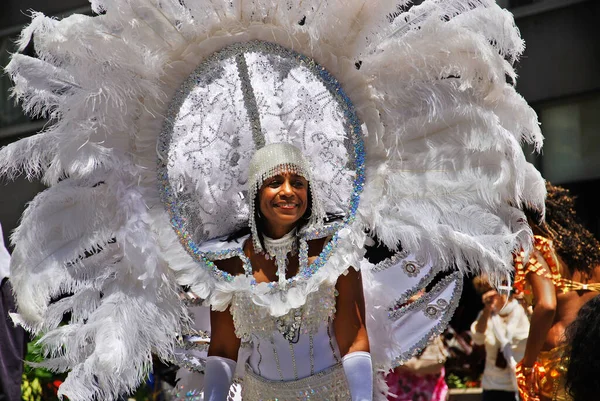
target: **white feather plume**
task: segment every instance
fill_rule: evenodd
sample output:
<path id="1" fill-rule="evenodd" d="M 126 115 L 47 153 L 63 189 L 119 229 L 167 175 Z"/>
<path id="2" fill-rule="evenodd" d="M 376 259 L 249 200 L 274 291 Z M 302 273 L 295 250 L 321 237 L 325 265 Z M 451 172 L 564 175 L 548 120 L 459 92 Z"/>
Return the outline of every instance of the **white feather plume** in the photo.
<path id="1" fill-rule="evenodd" d="M 58 393 L 73 399 L 115 399 L 124 392 L 134 390 L 151 367 L 152 352 L 167 360 L 173 351 L 174 335 L 187 320 L 185 309 L 180 304 L 175 280 L 161 253 L 152 230 L 143 197 L 130 173 L 123 171 L 98 174 L 96 178 L 83 180 L 65 179 L 37 196 L 28 206 L 20 226 L 11 237 L 15 247 L 12 263 L 14 273 L 11 278 L 15 291 L 19 314 L 15 319 L 34 333 L 45 333 L 39 340 L 48 359 L 40 365 L 56 371 L 72 371 Z M 70 315 L 67 326 L 61 324 L 67 311 Z"/>

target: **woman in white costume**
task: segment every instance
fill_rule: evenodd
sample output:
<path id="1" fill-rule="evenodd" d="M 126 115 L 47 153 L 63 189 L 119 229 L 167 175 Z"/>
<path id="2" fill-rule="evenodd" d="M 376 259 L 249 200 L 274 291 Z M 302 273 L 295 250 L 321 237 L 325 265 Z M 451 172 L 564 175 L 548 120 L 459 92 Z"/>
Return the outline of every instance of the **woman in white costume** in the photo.
<path id="1" fill-rule="evenodd" d="M 411 358 L 435 335 L 441 333 L 458 303 L 463 273 L 485 273 L 497 284 L 507 277 L 512 267 L 512 251 L 529 248 L 532 236 L 519 206 L 543 209 L 544 182 L 522 153 L 521 142 L 542 146 L 536 115 L 515 90 L 513 64 L 524 49 L 511 15 L 492 0 L 426 0 L 413 8 L 404 0 L 301 0 L 91 0 L 94 16 L 74 15 L 59 21 L 36 14 L 20 38 L 20 52 L 32 41 L 37 59 L 16 52 L 6 70 L 15 82 L 13 93 L 28 112 L 47 116 L 52 122 L 40 133 L 0 149 L 0 174 L 9 176 L 21 173 L 40 177 L 50 187 L 31 202 L 12 238 L 15 248 L 10 266 L 19 312 L 13 319 L 41 338 L 49 369 L 70 372 L 58 392 L 72 400 L 112 400 L 138 386 L 150 368 L 152 353 L 206 375 L 204 383 L 181 388 L 180 397 L 192 399 L 202 390 L 219 400 L 232 378 L 232 362 L 238 354 L 237 378 L 242 381 L 245 401 L 329 397 L 332 391 L 342 399 L 385 398 L 385 386 L 370 371 L 385 372 Z M 301 203 L 268 204 L 268 193 L 277 198 L 278 174 L 286 186 L 305 184 L 311 212 L 297 221 Z M 193 320 L 178 294 L 182 286 L 197 296 L 202 307 Z M 264 380 L 277 381 L 277 394 L 266 394 Z M 364 252 L 371 244 L 386 250 L 382 253 Z M 285 386 L 304 393 L 286 397 Z M 212 310 L 212 327 L 202 319 Z M 406 302 L 427 287 L 417 301 Z M 446 276 L 428 286 L 439 272 Z M 247 227 L 247 235 L 232 235 Z"/>
<path id="2" fill-rule="evenodd" d="M 205 400 L 222 400 L 227 396 L 237 361 L 241 339 L 251 342 L 252 349 L 242 389 L 242 399 L 350 399 L 349 389 L 353 400 L 372 400 L 372 367 L 365 321 L 364 300 L 360 274 L 350 266 L 348 272 L 339 276 L 335 285 L 324 285 L 308 297 L 304 305 L 279 318 L 266 318 L 247 296 L 234 296 L 231 306 L 224 312 L 211 311 L 211 339 L 206 366 Z M 299 150 L 291 145 L 280 143 L 267 146 L 256 152 L 250 164 L 250 193 L 255 195 L 248 200 L 255 205 L 251 236 L 243 245 L 244 253 L 252 265 L 252 275 L 256 283 L 285 282 L 298 274 L 301 266 L 298 250 L 302 241 L 308 246 L 308 264 L 313 263 L 321 252 L 328 239 L 322 238 L 306 242 L 302 238 L 304 227 L 321 208 L 318 199 L 310 196 L 309 167 Z M 220 260 L 219 268 L 233 275 L 244 275 L 244 267 L 241 258 Z"/>

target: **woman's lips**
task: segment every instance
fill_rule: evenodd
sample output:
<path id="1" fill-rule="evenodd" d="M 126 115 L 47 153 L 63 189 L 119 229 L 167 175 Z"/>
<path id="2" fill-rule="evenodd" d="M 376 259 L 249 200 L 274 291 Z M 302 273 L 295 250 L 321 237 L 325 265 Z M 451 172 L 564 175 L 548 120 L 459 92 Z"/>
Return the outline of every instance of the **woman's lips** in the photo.
<path id="1" fill-rule="evenodd" d="M 298 205 L 294 203 L 277 203 L 279 204 L 275 204 L 274 207 L 281 208 L 281 209 L 290 210 L 295 208 L 299 206 Z"/>

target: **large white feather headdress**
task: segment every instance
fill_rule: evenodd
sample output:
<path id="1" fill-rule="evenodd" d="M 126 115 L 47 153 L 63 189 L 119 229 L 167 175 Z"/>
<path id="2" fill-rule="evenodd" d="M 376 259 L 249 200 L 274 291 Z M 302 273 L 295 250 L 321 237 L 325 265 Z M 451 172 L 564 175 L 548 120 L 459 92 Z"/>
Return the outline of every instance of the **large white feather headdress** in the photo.
<path id="1" fill-rule="evenodd" d="M 334 267 L 311 271 L 277 303 L 269 289 L 256 289 L 253 301 L 270 307 L 273 314 L 285 313 L 322 282 L 333 281 L 347 266 L 360 264 L 365 229 L 391 249 L 402 248 L 438 267 L 502 275 L 511 271 L 511 251 L 528 246 L 530 232 L 518 207 L 524 203 L 543 209 L 544 185 L 539 173 L 526 161 L 520 146 L 526 141 L 539 149 L 542 139 L 535 114 L 515 91 L 513 64 L 524 49 L 511 15 L 490 0 L 428 0 L 410 9 L 405 1 L 337 0 L 323 1 L 93 0 L 91 6 L 98 16 L 74 15 L 59 21 L 37 14 L 20 38 L 20 51 L 33 39 L 37 59 L 16 53 L 6 69 L 15 82 L 13 93 L 29 113 L 48 117 L 52 123 L 42 132 L 0 150 L 0 174 L 11 176 L 20 173 L 41 177 L 50 187 L 31 202 L 12 238 L 15 245 L 11 272 L 19 308 L 19 321 L 35 333 L 45 333 L 41 341 L 49 357 L 46 365 L 58 371 L 72 371 L 59 391 L 71 399 L 115 399 L 121 393 L 135 388 L 151 364 L 151 351 L 168 360 L 172 353 L 175 337 L 188 317 L 177 295 L 179 285 L 187 285 L 215 308 L 225 308 L 233 292 L 245 286 L 245 278 L 225 278 L 206 255 L 236 252 L 209 241 L 227 232 L 190 232 L 203 248 L 192 248 L 182 219 L 196 214 L 172 213 L 163 190 L 179 188 L 174 180 L 161 184 L 160 162 L 185 181 L 185 171 L 169 163 L 171 122 L 182 122 L 186 98 L 176 98 L 195 71 L 214 55 L 239 43 L 271 44 L 329 75 L 340 91 L 339 103 L 344 121 L 357 120 L 353 128 L 340 131 L 340 141 L 350 147 L 351 167 L 342 169 L 347 183 L 343 202 L 330 202 L 329 208 L 340 207 L 346 218 L 334 231 L 338 238 L 326 256 Z M 248 213 L 234 195 L 224 198 L 233 205 L 232 227 Z M 196 193 L 211 190 L 197 177 L 181 187 Z M 261 121 L 272 115 L 265 112 L 270 94 L 256 100 Z M 399 355 L 394 348 L 377 354 L 383 365 Z M 281 142 L 288 131 L 267 131 L 266 140 Z M 213 133 L 215 139 L 233 138 L 224 125 Z M 307 91 L 304 106 L 319 100 L 315 92 Z M 218 99 L 197 97 L 198 102 L 215 106 Z M 323 113 L 324 105 L 318 104 L 307 113 Z M 242 148 L 251 153 L 256 145 L 241 142 Z M 71 312 L 69 324 L 60 325 L 65 312 Z M 244 159 L 246 152 L 222 160 Z M 292 124 L 297 133 L 306 119 Z M 283 101 L 302 98 L 299 91 Z M 242 141 L 254 132 L 249 124 Z M 329 87 L 324 99 L 335 98 Z M 215 83 L 203 72 L 206 85 Z M 257 57 L 249 66 L 262 63 Z"/>

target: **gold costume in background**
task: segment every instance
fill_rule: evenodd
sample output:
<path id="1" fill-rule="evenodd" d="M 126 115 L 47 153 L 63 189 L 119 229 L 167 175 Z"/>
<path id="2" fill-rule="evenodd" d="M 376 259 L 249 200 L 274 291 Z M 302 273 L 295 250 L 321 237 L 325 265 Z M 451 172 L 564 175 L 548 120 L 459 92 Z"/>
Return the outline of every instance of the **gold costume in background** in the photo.
<path id="1" fill-rule="evenodd" d="M 552 281 L 557 295 L 577 291 L 588 291 L 600 293 L 600 283 L 584 283 L 567 278 L 576 270 L 582 273 L 581 278 L 587 281 L 590 276 L 590 269 L 600 264 L 600 244 L 593 234 L 578 222 L 575 210 L 574 198 L 567 189 L 555 186 L 547 182 L 546 219 L 539 224 L 529 221 L 535 233 L 533 245 L 536 251 L 527 256 L 522 251 L 514 260 L 515 274 L 514 287 L 516 292 L 523 294 L 530 306 L 533 302 L 533 293 L 527 278 L 529 274 L 544 277 Z M 519 362 L 516 373 L 520 396 L 523 401 L 539 401 L 541 396 L 544 400 L 561 401 L 571 401 L 572 397 L 565 390 L 565 380 L 569 362 L 569 348 L 565 343 L 547 351 L 540 352 L 536 362 L 532 368 L 524 368 Z M 534 375 L 533 383 L 529 386 L 526 379 L 530 374 Z M 542 216 L 538 216 L 537 221 L 541 220 Z"/>
<path id="2" fill-rule="evenodd" d="M 546 398 L 556 401 L 571 401 L 572 399 L 565 390 L 565 380 L 564 376 L 567 370 L 568 362 L 568 357 L 566 354 L 567 345 L 562 345 L 549 351 L 544 351 L 539 354 L 535 373 L 537 381 L 539 394 Z"/>
<path id="3" fill-rule="evenodd" d="M 571 401 L 572 399 L 566 392 L 564 375 L 567 370 L 568 360 L 565 355 L 566 345 L 561 345 L 550 350 L 541 352 L 536 363 L 533 368 L 536 383 L 532 388 L 528 388 L 523 371 L 518 368 L 517 373 L 517 381 L 520 395 L 523 401 L 538 401 L 540 395 L 553 401 Z M 536 258 L 534 254 L 530 255 L 529 260 L 525 264 L 523 252 L 515 258 L 515 281 L 514 285 L 517 292 L 523 293 L 530 304 L 533 300 L 530 287 L 525 279 L 528 274 L 534 274 L 551 279 L 558 293 L 563 293 L 582 290 L 600 292 L 600 284 L 596 283 L 586 284 L 563 278 L 560 271 L 558 262 L 552 240 L 536 235 L 534 239 L 534 247 L 540 252 L 549 268 L 549 272 Z"/>

